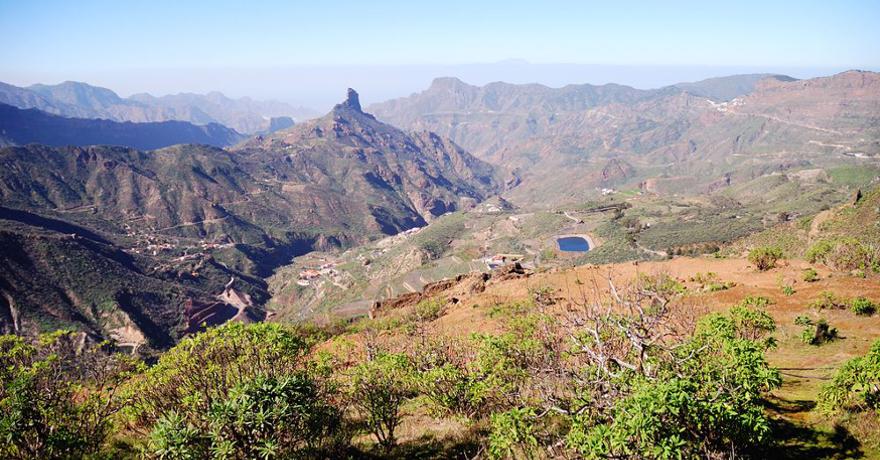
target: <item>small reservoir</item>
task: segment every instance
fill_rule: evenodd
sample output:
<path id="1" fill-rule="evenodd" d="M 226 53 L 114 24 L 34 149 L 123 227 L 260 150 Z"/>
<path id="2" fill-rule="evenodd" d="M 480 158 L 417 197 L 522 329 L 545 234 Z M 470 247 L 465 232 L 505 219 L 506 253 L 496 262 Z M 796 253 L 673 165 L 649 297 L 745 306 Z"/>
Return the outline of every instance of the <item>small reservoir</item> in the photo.
<path id="1" fill-rule="evenodd" d="M 587 252 L 590 248 L 589 242 L 584 237 L 576 236 L 566 236 L 557 238 L 557 242 L 560 250 L 566 252 Z"/>

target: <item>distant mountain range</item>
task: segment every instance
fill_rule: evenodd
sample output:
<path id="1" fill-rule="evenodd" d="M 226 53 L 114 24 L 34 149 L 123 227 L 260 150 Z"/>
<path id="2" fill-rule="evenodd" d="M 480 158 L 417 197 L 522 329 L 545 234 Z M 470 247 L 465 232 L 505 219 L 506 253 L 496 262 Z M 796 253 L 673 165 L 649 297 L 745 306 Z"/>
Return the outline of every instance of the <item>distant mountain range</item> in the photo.
<path id="1" fill-rule="evenodd" d="M 313 110 L 274 101 L 256 101 L 249 98 L 231 99 L 218 92 L 212 92 L 205 95 L 186 93 L 156 97 L 146 94 L 137 94 L 127 98 L 121 98 L 111 90 L 82 83 L 69 81 L 56 85 L 46 85 L 38 84 L 23 88 L 0 82 L 0 102 L 24 109 L 34 108 L 52 114 L 68 117 L 140 122 L 184 121 L 200 125 L 215 123 L 224 125 L 244 134 L 252 134 L 269 131 L 272 126 L 293 124 L 291 118 L 304 119 L 317 115 Z"/>
<path id="2" fill-rule="evenodd" d="M 553 88 L 538 84 L 514 84 L 497 82 L 482 86 L 473 86 L 451 77 L 436 78 L 424 92 L 371 105 L 368 109 L 381 119 L 406 129 L 425 129 L 448 135 L 470 151 L 480 155 L 487 155 L 508 147 L 517 140 L 530 138 L 545 132 L 568 115 L 580 114 L 598 107 L 613 105 L 627 107 L 643 102 L 685 94 L 711 99 L 716 102 L 723 102 L 751 92 L 759 81 L 766 79 L 793 81 L 791 77 L 763 74 L 752 74 L 715 78 L 693 83 L 682 83 L 658 89 L 642 90 L 623 85 L 611 84 L 600 85 L 576 84 Z"/>
<path id="3" fill-rule="evenodd" d="M 34 143 L 53 146 L 119 145 L 145 150 L 150 150 L 178 144 L 204 144 L 219 147 L 225 147 L 241 141 L 246 137 L 232 129 L 216 123 L 201 125 L 180 121 L 148 122 L 143 123 L 121 122 L 99 119 L 69 118 L 50 114 L 34 109 L 21 109 L 5 104 L 0 104 L 0 145 L 22 145 Z"/>
<path id="4" fill-rule="evenodd" d="M 743 75 L 675 85 L 654 90 L 641 90 L 619 85 L 571 85 L 560 88 L 499 83 L 476 87 L 451 78 L 436 79 L 426 91 L 369 107 L 378 118 L 407 130 L 429 130 L 450 138 L 480 158 L 521 172 L 522 185 L 510 192 L 510 198 L 523 204 L 582 198 L 598 187 L 627 186 L 654 192 L 695 192 L 712 190 L 767 173 L 797 167 L 822 166 L 832 162 L 859 162 L 853 158 L 880 155 L 880 73 L 852 71 L 828 77 L 800 81 L 780 75 Z"/>
<path id="5" fill-rule="evenodd" d="M 129 148 L 103 146 L 58 148 L 36 145 L 0 148 L 0 331 L 34 331 L 46 324 L 73 326 L 99 336 L 164 347 L 205 315 L 233 314 L 247 295 L 256 318 L 266 297 L 264 277 L 296 255 L 318 248 L 348 246 L 425 224 L 438 216 L 474 204 L 503 190 L 502 177 L 492 166 L 473 157 L 452 142 L 431 133 L 407 134 L 362 112 L 356 92 L 350 91 L 347 99 L 325 116 L 270 135 L 257 137 L 232 150 L 190 145 L 183 145 L 146 152 Z M 234 277 L 233 288 L 223 287 Z"/>

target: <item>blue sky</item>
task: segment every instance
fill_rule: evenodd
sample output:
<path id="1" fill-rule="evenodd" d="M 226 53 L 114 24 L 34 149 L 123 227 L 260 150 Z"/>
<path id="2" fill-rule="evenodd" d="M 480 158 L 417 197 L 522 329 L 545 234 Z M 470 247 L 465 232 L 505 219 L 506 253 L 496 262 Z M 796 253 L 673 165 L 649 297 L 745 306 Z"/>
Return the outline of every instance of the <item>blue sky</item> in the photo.
<path id="1" fill-rule="evenodd" d="M 642 1 L 420 1 L 142 1 L 0 1 L 0 80 L 20 84 L 89 78 L 123 93 L 175 91 L 170 74 L 176 74 L 182 91 L 222 90 L 248 95 L 247 75 L 287 71 L 289 75 L 312 73 L 314 77 L 304 80 L 320 83 L 331 72 L 364 73 L 368 68 L 429 69 L 454 69 L 461 65 L 519 59 L 537 66 L 560 63 L 641 69 L 661 67 L 751 69 L 811 69 L 880 69 L 880 3 L 876 1 Z M 216 89 L 204 77 L 218 70 L 238 76 L 234 85 L 228 77 L 216 79 Z M 249 93 L 271 97 L 260 82 Z M 278 98 L 297 99 L 296 94 L 279 93 Z M 545 80 L 537 71 L 535 81 Z"/>

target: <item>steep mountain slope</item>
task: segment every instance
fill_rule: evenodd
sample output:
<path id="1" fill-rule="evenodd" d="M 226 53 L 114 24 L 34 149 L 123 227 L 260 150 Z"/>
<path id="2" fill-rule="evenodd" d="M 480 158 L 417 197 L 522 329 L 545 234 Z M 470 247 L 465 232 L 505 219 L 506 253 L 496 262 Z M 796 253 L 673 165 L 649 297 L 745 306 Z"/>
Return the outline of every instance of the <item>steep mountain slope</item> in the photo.
<path id="1" fill-rule="evenodd" d="M 34 109 L 21 109 L 5 104 L 0 104 L 0 135 L 6 140 L 6 144 L 22 145 L 32 143 L 54 146 L 71 145 L 122 145 L 140 149 L 154 149 L 183 143 L 204 144 L 221 147 L 237 143 L 243 139 L 242 135 L 233 130 L 218 124 L 196 125 L 186 122 L 174 121 L 138 123 L 79 118 L 68 118 L 50 114 Z"/>
<path id="2" fill-rule="evenodd" d="M 0 102 L 22 108 L 35 108 L 52 114 L 78 118 L 97 118 L 117 121 L 154 122 L 177 120 L 203 125 L 219 123 L 243 133 L 251 134 L 270 130 L 273 125 L 273 119 L 306 118 L 316 115 L 311 110 L 274 101 L 255 101 L 249 98 L 231 99 L 218 92 L 213 92 L 206 95 L 187 93 L 157 97 L 146 94 L 136 94 L 129 98 L 122 98 L 109 89 L 92 86 L 84 83 L 68 81 L 57 85 L 33 85 L 25 89 L 0 82 Z"/>
<path id="3" fill-rule="evenodd" d="M 495 168 L 474 158 L 449 141 L 427 132 L 410 136 L 363 113 L 352 90 L 348 99 L 325 117 L 267 138 L 256 138 L 231 151 L 205 146 L 183 145 L 145 152 L 129 148 L 99 146 L 58 148 L 35 145 L 0 149 L 0 240 L 6 249 L 0 271 L 0 329 L 33 331 L 43 322 L 72 325 L 107 338 L 124 323 L 128 335 L 142 335 L 155 346 L 164 346 L 207 319 L 210 324 L 234 317 L 259 318 L 266 296 L 264 277 L 293 257 L 312 250 L 346 246 L 421 225 L 441 214 L 471 205 L 502 189 Z M 37 266 L 41 267 L 39 276 L 27 276 Z"/>
<path id="4" fill-rule="evenodd" d="M 239 146 L 239 152 L 250 153 L 268 150 L 285 154 L 275 158 L 288 164 L 278 168 L 288 168 L 300 181 L 326 193 L 339 193 L 350 196 L 361 195 L 360 214 L 373 215 L 384 233 L 392 233 L 423 224 L 435 217 L 474 203 L 500 190 L 498 175 L 491 166 L 473 157 L 455 144 L 432 133 L 421 132 L 410 135 L 381 122 L 361 110 L 357 93 L 350 89 L 347 100 L 337 106 L 326 116 L 265 137 L 258 137 Z"/>

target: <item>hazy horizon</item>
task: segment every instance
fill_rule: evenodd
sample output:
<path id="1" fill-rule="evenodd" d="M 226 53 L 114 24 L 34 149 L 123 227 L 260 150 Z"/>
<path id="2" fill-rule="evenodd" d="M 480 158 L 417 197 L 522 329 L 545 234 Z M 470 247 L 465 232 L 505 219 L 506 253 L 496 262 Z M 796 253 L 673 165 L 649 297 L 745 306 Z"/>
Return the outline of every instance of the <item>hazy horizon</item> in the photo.
<path id="1" fill-rule="evenodd" d="M 874 27 L 880 17 L 880 4 L 863 0 L 839 2 L 764 2 L 750 0 L 731 5 L 691 1 L 602 3 L 550 1 L 539 6 L 525 2 L 447 2 L 442 5 L 390 1 L 365 3 L 345 1 L 323 4 L 268 1 L 244 4 L 233 2 L 152 2 L 126 6 L 98 0 L 73 3 L 60 1 L 18 2 L 0 0 L 0 81 L 22 86 L 73 80 L 109 88 L 123 96 L 144 92 L 157 95 L 219 91 L 231 97 L 279 100 L 323 111 L 342 98 L 346 87 L 357 88 L 365 104 L 407 95 L 426 88 L 433 78 L 452 75 L 476 86 L 494 81 L 549 85 L 617 83 L 642 88 L 654 88 L 680 82 L 743 73 L 781 73 L 804 79 L 851 69 L 880 70 L 880 28 Z"/>
<path id="2" fill-rule="evenodd" d="M 110 89 L 122 97 L 143 93 L 159 96 L 182 93 L 207 93 L 216 91 L 232 98 L 248 97 L 258 100 L 276 100 L 323 112 L 342 100 L 348 87 L 357 89 L 364 105 L 409 95 L 426 89 L 435 78 L 454 77 L 470 84 L 479 86 L 494 82 L 518 84 L 539 84 L 551 87 L 560 87 L 573 84 L 618 84 L 643 89 L 651 89 L 680 83 L 733 75 L 759 73 L 783 74 L 801 79 L 827 76 L 848 70 L 878 71 L 878 68 L 801 68 L 733 66 L 624 66 L 577 64 L 538 64 L 512 59 L 500 62 L 455 65 L 365 66 L 339 66 L 261 69 L 158 69 L 136 71 L 140 78 L 134 79 L 126 71 L 75 74 L 66 76 L 49 73 L 33 79 L 4 71 L 0 76 L 2 82 L 25 87 L 34 84 L 57 84 L 67 81 L 76 81 Z M 143 82 L 144 74 L 152 77 Z"/>

